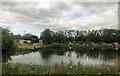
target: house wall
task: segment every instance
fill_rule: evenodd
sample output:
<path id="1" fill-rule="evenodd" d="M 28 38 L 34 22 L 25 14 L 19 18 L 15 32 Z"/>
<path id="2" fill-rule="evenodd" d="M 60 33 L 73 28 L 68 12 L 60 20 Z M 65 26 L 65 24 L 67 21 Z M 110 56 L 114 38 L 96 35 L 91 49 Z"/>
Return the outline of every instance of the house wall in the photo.
<path id="1" fill-rule="evenodd" d="M 25 42 L 26 41 L 27 43 L 31 43 L 31 41 L 30 40 L 20 40 L 20 44 Z"/>
<path id="2" fill-rule="evenodd" d="M 39 40 L 39 44 L 43 44 L 43 40 Z"/>

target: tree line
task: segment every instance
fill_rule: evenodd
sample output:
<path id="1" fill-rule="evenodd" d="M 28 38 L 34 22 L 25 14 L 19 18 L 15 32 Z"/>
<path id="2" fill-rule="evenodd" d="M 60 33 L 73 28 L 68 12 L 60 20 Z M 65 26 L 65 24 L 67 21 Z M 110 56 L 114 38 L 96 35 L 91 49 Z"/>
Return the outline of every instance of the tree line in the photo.
<path id="1" fill-rule="evenodd" d="M 102 42 L 109 43 L 120 42 L 120 30 L 112 29 L 107 29 L 93 30 L 87 30 L 83 31 L 77 30 L 73 30 L 61 31 L 55 32 L 49 29 L 45 29 L 41 34 L 40 39 L 42 39 L 44 43 L 44 44 L 48 44 L 56 42 L 61 43 L 71 42 L 74 41 L 78 42 L 80 41 L 85 43 L 88 42 L 92 42 L 97 43 Z"/>
<path id="2" fill-rule="evenodd" d="M 63 43 L 75 41 L 78 42 L 80 41 L 85 43 L 89 41 L 96 43 L 102 42 L 109 43 L 119 42 L 120 44 L 120 30 L 110 29 L 94 30 L 82 31 L 76 30 L 78 31 L 73 30 L 61 31 L 56 32 L 49 29 L 45 29 L 41 34 L 39 39 L 36 35 L 33 35 L 29 33 L 22 36 L 20 34 L 18 35 L 14 35 L 8 28 L 4 28 L 0 27 L 0 30 L 2 30 L 2 41 L 1 40 L 0 42 L 2 42 L 2 55 L 3 60 L 5 59 L 9 59 L 10 57 L 10 55 L 14 54 L 15 51 L 17 47 L 16 48 L 16 44 L 17 46 L 16 41 L 19 41 L 19 39 L 24 38 L 22 39 L 36 40 L 42 39 L 45 45 L 46 44 L 50 44 L 55 42 L 59 43 Z"/>

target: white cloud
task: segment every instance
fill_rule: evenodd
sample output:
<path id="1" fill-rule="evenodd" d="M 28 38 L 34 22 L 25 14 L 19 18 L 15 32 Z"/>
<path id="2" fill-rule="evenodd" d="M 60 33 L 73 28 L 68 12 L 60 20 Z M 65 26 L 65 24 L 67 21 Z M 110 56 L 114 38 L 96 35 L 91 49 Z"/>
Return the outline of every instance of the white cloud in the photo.
<path id="1" fill-rule="evenodd" d="M 72 2 L 63 1 L 59 2 L 51 2 L 55 0 L 53 0 L 49 2 L 42 1 L 40 0 L 42 2 L 6 2 L 2 2 L 2 10 L 1 9 L 0 11 L 2 11 L 2 15 L 1 14 L 0 21 L 4 24 L 8 24 L 12 28 L 11 30 L 16 33 L 16 32 L 19 33 L 24 31 L 33 32 L 37 32 L 33 34 L 37 34 L 46 28 L 50 28 L 53 30 L 60 30 L 75 29 L 82 30 L 93 29 L 110 28 L 116 28 L 117 30 L 118 22 L 117 18 L 118 10 L 117 3 L 113 2 L 74 2 L 71 0 Z M 13 27 L 16 26 L 18 27 Z"/>

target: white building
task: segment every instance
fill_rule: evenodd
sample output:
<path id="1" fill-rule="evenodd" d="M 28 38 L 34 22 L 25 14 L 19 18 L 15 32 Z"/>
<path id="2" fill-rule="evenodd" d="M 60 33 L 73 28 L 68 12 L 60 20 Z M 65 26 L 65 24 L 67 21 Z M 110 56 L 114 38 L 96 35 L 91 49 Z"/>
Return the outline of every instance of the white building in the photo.
<path id="1" fill-rule="evenodd" d="M 20 39 L 20 44 L 25 43 L 23 42 L 31 43 L 31 40 Z"/>
<path id="2" fill-rule="evenodd" d="M 39 44 L 43 44 L 43 40 L 39 40 Z"/>

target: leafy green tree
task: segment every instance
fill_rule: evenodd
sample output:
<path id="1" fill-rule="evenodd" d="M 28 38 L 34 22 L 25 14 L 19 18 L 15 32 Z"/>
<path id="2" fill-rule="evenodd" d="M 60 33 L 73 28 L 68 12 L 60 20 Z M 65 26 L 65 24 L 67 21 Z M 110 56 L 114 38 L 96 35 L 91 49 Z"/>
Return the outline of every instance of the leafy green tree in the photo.
<path id="1" fill-rule="evenodd" d="M 32 43 L 37 42 L 39 42 L 38 36 L 30 34 L 31 33 L 28 33 L 26 34 L 20 37 L 22 38 L 20 39 L 31 40 Z"/>
<path id="2" fill-rule="evenodd" d="M 61 43 L 65 43 L 66 41 L 66 37 L 64 33 L 65 32 L 59 31 L 57 32 L 53 35 L 55 42 Z"/>
<path id="3" fill-rule="evenodd" d="M 44 44 L 50 44 L 50 43 L 54 42 L 54 36 L 53 38 L 54 32 L 49 29 L 45 29 L 41 34 L 40 39 L 42 39 Z"/>
<path id="4" fill-rule="evenodd" d="M 32 38 L 38 38 L 38 37 L 29 33 L 26 34 L 20 37 L 23 39 L 30 40 L 32 40 Z"/>
<path id="5" fill-rule="evenodd" d="M 18 35 L 14 35 L 14 36 L 16 43 L 19 43 L 19 41 L 21 37 L 21 35 L 19 33 Z"/>
<path id="6" fill-rule="evenodd" d="M 11 55 L 15 52 L 16 48 L 15 41 L 14 40 L 14 36 L 8 28 L 2 28 L 2 54 L 3 58 L 2 56 L 3 59 L 1 60 L 6 61 L 9 59 L 10 59 L 10 55 Z"/>
<path id="7" fill-rule="evenodd" d="M 111 43 L 119 41 L 120 43 L 119 34 L 118 30 L 112 29 L 106 29 L 94 30 L 82 31 L 76 30 L 78 31 L 73 30 L 69 30 L 62 32 L 64 31 L 60 31 L 53 33 L 55 32 L 48 30 L 50 29 L 46 29 L 44 32 L 43 31 L 41 36 L 44 41 L 44 43 L 49 44 L 49 43 L 58 42 L 59 43 L 63 43 L 71 41 L 72 42 L 73 41 L 77 41 L 77 42 L 81 41 L 85 42 L 88 41 L 96 43 L 103 42 L 107 43 Z"/>

